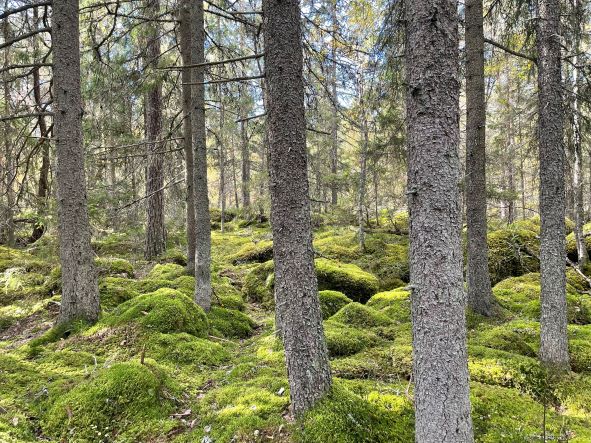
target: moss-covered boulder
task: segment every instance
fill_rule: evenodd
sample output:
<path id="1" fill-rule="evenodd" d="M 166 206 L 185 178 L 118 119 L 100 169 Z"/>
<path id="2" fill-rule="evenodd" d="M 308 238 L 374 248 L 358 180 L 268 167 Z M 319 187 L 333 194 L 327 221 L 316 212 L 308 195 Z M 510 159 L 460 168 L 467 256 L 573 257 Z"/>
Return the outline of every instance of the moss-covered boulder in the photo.
<path id="1" fill-rule="evenodd" d="M 331 317 L 331 321 L 339 322 L 344 324 L 361 328 L 367 328 L 388 326 L 392 324 L 392 320 L 384 314 L 368 306 L 355 302 L 347 304 Z"/>
<path id="2" fill-rule="evenodd" d="M 42 420 L 42 428 L 45 434 L 58 440 L 75 442 L 128 441 L 121 438 L 121 434 L 126 433 L 129 438 L 139 438 L 150 422 L 154 423 L 167 418 L 173 408 L 168 396 L 164 395 L 167 388 L 164 374 L 152 367 L 135 363 L 118 363 L 100 372 L 96 378 L 83 382 L 57 399 Z"/>
<path id="3" fill-rule="evenodd" d="M 161 263 L 170 263 L 179 265 L 185 267 L 187 266 L 187 256 L 185 252 L 177 248 L 168 248 L 163 254 L 158 257 L 158 261 Z"/>
<path id="4" fill-rule="evenodd" d="M 314 261 L 318 280 L 318 286 L 320 290 L 335 290 L 343 293 L 352 300 L 360 302 L 365 302 L 380 289 L 378 280 L 374 275 L 364 271 L 358 266 L 351 264 L 346 264 L 326 259 L 321 258 Z"/>
<path id="5" fill-rule="evenodd" d="M 139 292 L 133 289 L 133 284 L 130 284 L 129 280 L 127 279 L 115 277 L 104 277 L 99 282 L 99 291 L 102 309 L 110 310 L 123 303 L 139 295 Z"/>
<path id="6" fill-rule="evenodd" d="M 265 240 L 255 243 L 249 243 L 242 246 L 238 252 L 230 257 L 230 261 L 235 265 L 250 263 L 263 263 L 273 259 L 273 242 Z"/>
<path id="7" fill-rule="evenodd" d="M 522 328 L 514 328 L 510 322 L 506 324 L 481 331 L 478 331 L 474 338 L 470 340 L 470 343 L 522 355 L 529 357 L 536 357 L 537 353 L 535 347 L 528 341 L 528 335 L 524 334 Z M 539 332 L 535 335 L 539 337 Z"/>
<path id="8" fill-rule="evenodd" d="M 331 393 L 315 405 L 303 418 L 302 425 L 296 428 L 295 441 L 303 443 L 323 443 L 328 442 L 351 443 L 404 443 L 414 441 L 414 415 L 412 403 L 403 396 L 390 393 L 370 392 L 366 398 L 361 398 L 345 388 L 341 383 L 335 383 Z"/>
<path id="9" fill-rule="evenodd" d="M 243 282 L 242 290 L 245 297 L 248 301 L 260 303 L 267 306 L 271 306 L 273 302 L 274 265 L 273 261 L 269 261 L 252 268 L 245 276 Z"/>
<path id="10" fill-rule="evenodd" d="M 169 363 L 176 365 L 184 365 L 217 366 L 229 360 L 230 356 L 228 350 L 221 345 L 212 341 L 206 339 L 198 338 L 193 335 L 185 333 L 177 333 L 167 334 L 157 333 L 150 336 L 146 346 L 146 356 L 153 359 L 158 362 Z"/>
<path id="11" fill-rule="evenodd" d="M 155 279 L 149 278 L 142 279 L 133 281 L 131 286 L 133 289 L 141 294 L 151 293 L 163 288 L 175 289 L 176 285 L 174 280 Z"/>
<path id="12" fill-rule="evenodd" d="M 347 356 L 354 354 L 361 351 L 366 348 L 374 346 L 380 342 L 379 337 L 371 331 L 360 328 L 349 326 L 335 321 L 329 320 L 324 323 L 324 333 L 329 353 L 332 357 Z"/>
<path id="13" fill-rule="evenodd" d="M 372 296 L 366 305 L 379 311 L 386 315 L 397 323 L 401 323 L 410 322 L 411 318 L 410 305 L 410 293 L 401 288 L 390 291 L 381 292 Z"/>
<path id="14" fill-rule="evenodd" d="M 514 277 L 506 279 L 494 286 L 493 293 L 500 306 L 515 314 L 522 318 L 534 320 L 538 320 L 540 315 L 540 275 L 537 273 L 531 273 L 518 277 Z M 573 286 L 567 285 L 567 317 L 569 323 L 578 324 L 587 324 L 591 323 L 591 301 L 583 295 L 577 293 Z"/>
<path id="15" fill-rule="evenodd" d="M 107 324 L 115 326 L 130 322 L 136 323 L 149 330 L 165 333 L 184 332 L 200 337 L 207 337 L 209 326 L 207 317 L 202 309 L 198 306 L 187 296 L 176 290 L 163 288 L 151 293 L 140 295 L 118 306 L 104 321 Z"/>
<path id="16" fill-rule="evenodd" d="M 132 264 L 127 260 L 119 258 L 109 257 L 100 257 L 95 259 L 95 264 L 98 270 L 99 275 L 102 276 L 108 275 L 109 276 L 122 276 L 130 278 L 134 278 L 134 269 Z"/>
<path id="17" fill-rule="evenodd" d="M 237 310 L 224 308 L 217 306 L 213 306 L 207 315 L 209 320 L 210 328 L 212 335 L 230 338 L 246 338 L 251 335 L 256 324 L 248 315 Z"/>
<path id="18" fill-rule="evenodd" d="M 515 229 L 508 228 L 490 232 L 487 237 L 487 241 L 489 249 L 489 267 L 492 283 L 494 284 L 506 278 L 513 276 L 519 276 L 527 273 L 539 271 L 539 242 L 536 232 L 524 229 Z"/>
<path id="19" fill-rule="evenodd" d="M 181 276 L 186 275 L 186 271 L 185 267 L 174 263 L 167 263 L 163 264 L 156 264 L 148 274 L 146 277 L 147 279 L 158 280 L 174 280 Z"/>
<path id="20" fill-rule="evenodd" d="M 567 235 L 566 240 L 566 248 L 568 257 L 573 261 L 576 262 L 578 259 L 577 249 L 575 237 L 573 231 Z M 587 249 L 588 253 L 591 253 L 591 223 L 588 223 L 583 226 L 583 232 L 585 244 Z"/>
<path id="21" fill-rule="evenodd" d="M 333 315 L 337 312 L 344 306 L 352 302 L 352 300 L 350 299 L 341 292 L 337 291 L 325 290 L 319 292 L 319 300 L 323 319 L 327 319 Z"/>

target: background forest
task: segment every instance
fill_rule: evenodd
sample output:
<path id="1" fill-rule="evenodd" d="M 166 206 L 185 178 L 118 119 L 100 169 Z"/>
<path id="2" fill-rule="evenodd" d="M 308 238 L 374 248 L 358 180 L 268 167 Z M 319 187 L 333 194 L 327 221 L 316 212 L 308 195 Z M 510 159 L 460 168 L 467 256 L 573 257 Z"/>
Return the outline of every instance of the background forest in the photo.
<path id="1" fill-rule="evenodd" d="M 263 0 L 178 0 L 3 0 L 1 5 L 0 192 L 0 442 L 64 441 L 69 442 L 429 442 L 422 425 L 428 414 L 416 412 L 424 397 L 413 372 L 413 326 L 420 314 L 411 309 L 411 294 L 423 280 L 410 272 L 419 255 L 407 207 L 419 190 L 406 183 L 417 163 L 414 119 L 411 56 L 423 49 L 408 39 L 413 7 L 396 0 Z M 591 222 L 591 180 L 589 34 L 590 12 L 587 0 L 551 1 L 493 0 L 460 2 L 434 0 L 458 32 L 459 54 L 424 61 L 429 66 L 454 66 L 449 75 L 459 88 L 459 220 L 467 302 L 463 361 L 469 372 L 470 437 L 444 441 L 513 442 L 550 441 L 591 442 Z M 539 147 L 554 137 L 563 138 L 564 168 L 552 175 L 563 178 L 565 223 L 557 257 L 565 283 L 566 370 L 552 371 L 540 348 L 544 256 L 540 195 L 544 166 L 552 163 Z M 312 226 L 310 274 L 316 276 L 319 306 L 330 369 L 325 397 L 311 401 L 294 392 L 297 363 L 290 357 L 298 318 L 314 331 L 315 306 L 285 301 L 281 294 L 299 293 L 298 280 L 290 270 L 306 269 L 306 262 L 289 261 Z M 560 130 L 540 128 L 540 65 L 544 66 L 539 15 L 548 4 L 557 6 L 560 34 Z M 478 195 L 485 210 L 480 251 L 488 251 L 488 287 L 492 305 L 477 303 L 487 297 L 469 270 L 470 236 Z M 290 40 L 301 54 L 304 123 L 290 99 L 299 83 L 281 85 L 281 68 Z M 422 266 L 445 294 L 450 277 L 438 264 L 438 244 L 429 238 L 423 251 L 433 257 Z M 482 123 L 474 125 L 470 79 L 483 83 Z M 303 162 L 280 154 L 285 137 L 302 142 Z M 292 183 L 290 206 L 278 207 L 278 183 Z M 297 204 L 297 178 L 307 177 L 306 204 Z M 442 303 L 438 316 L 453 327 L 453 305 Z M 475 27 L 481 26 L 483 50 L 470 52 Z M 444 180 L 445 166 L 427 169 L 433 184 Z M 477 51 L 485 62 L 480 78 L 469 56 Z M 468 147 L 479 130 L 483 131 L 480 154 Z M 300 209 L 311 218 L 294 225 Z M 475 6 L 480 25 L 467 12 Z M 287 109 L 282 121 L 273 110 Z M 295 232 L 289 244 L 282 233 Z M 78 102 L 73 88 L 80 78 Z"/>

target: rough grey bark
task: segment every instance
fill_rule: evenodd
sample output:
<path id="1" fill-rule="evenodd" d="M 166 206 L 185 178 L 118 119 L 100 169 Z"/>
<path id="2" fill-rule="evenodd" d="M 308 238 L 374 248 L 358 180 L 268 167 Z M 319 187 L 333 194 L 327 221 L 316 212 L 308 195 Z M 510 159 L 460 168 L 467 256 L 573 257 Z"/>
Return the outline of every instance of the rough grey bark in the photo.
<path id="1" fill-rule="evenodd" d="M 299 0 L 263 0 L 263 21 L 267 94 L 267 124 L 269 139 L 269 159 L 271 207 L 271 219 L 274 245 L 276 318 L 282 332 L 293 411 L 299 417 L 329 390 L 332 384 L 327 350 L 323 333 L 312 244 L 311 220 L 307 171 L 306 128 L 304 109 L 303 63 L 300 21 Z"/>
<path id="2" fill-rule="evenodd" d="M 53 5 L 52 31 L 53 63 L 53 85 L 55 105 L 54 125 L 56 140 L 57 162 L 56 168 L 58 227 L 60 243 L 60 257 L 62 273 L 62 293 L 60 311 L 57 322 L 62 323 L 77 319 L 83 319 L 90 322 L 97 321 L 100 312 L 97 278 L 90 241 L 91 237 L 87 206 L 84 159 L 84 149 L 82 143 L 82 104 L 80 84 L 80 69 L 78 0 L 54 0 Z"/>
<path id="3" fill-rule="evenodd" d="M 580 73 L 578 65 L 579 59 L 581 27 L 580 18 L 583 13 L 580 2 L 581 1 L 575 0 L 573 17 L 574 21 L 573 68 L 573 78 L 572 82 L 573 98 L 573 147 L 574 155 L 573 178 L 574 208 L 574 216 L 575 224 L 574 233 L 577 249 L 578 263 L 581 267 L 585 265 L 589 258 L 587 250 L 583 231 L 584 219 L 583 178 L 583 173 L 582 169 L 583 165 L 580 114 L 581 110 L 579 94 Z"/>
<path id="4" fill-rule="evenodd" d="M 183 112 L 184 116 L 183 125 L 183 144 L 185 159 L 186 212 L 187 257 L 187 271 L 191 274 L 195 274 L 195 254 L 196 248 L 195 213 L 194 178 L 194 172 L 192 126 L 192 86 L 188 84 L 191 83 L 191 68 L 184 67 L 181 74 L 183 83 L 182 92 Z M 185 66 L 193 64 L 191 49 L 192 41 L 192 29 L 190 7 L 191 9 L 191 0 L 182 0 L 180 6 L 180 23 L 179 27 L 180 35 L 180 49 L 183 66 Z"/>
<path id="5" fill-rule="evenodd" d="M 410 222 L 410 271 L 412 295 L 413 348 L 415 392 L 415 419 L 416 441 L 422 443 L 473 442 L 473 435 L 470 408 L 465 317 L 466 299 L 463 286 L 462 257 L 460 234 L 461 218 L 459 143 L 459 117 L 458 26 L 457 3 L 453 0 L 428 0 L 405 3 L 406 24 L 408 183 Z"/>
<path id="6" fill-rule="evenodd" d="M 244 208 L 248 210 L 251 204 L 250 189 L 251 167 L 249 145 L 247 131 L 247 122 L 243 119 L 247 118 L 248 109 L 245 105 L 245 101 L 247 99 L 244 85 L 240 85 L 240 113 L 241 117 L 240 126 L 241 167 L 241 182 L 242 204 Z"/>
<path id="7" fill-rule="evenodd" d="M 152 143 L 147 144 L 148 164 L 146 171 L 146 195 L 147 215 L 145 253 L 145 259 L 153 259 L 164 252 L 166 248 L 166 237 L 164 221 L 164 154 L 158 151 L 162 151 L 162 145 L 156 141 L 161 139 L 162 125 L 162 85 L 158 79 L 151 79 L 152 83 L 145 96 L 145 120 L 146 140 Z M 160 54 L 160 27 L 155 19 L 149 22 L 149 29 L 146 44 L 145 67 L 150 75 L 155 76 Z M 158 16 L 160 8 L 159 0 L 146 0 L 147 16 L 154 17 Z"/>
<path id="8" fill-rule="evenodd" d="M 537 38 L 538 58 L 538 122 L 540 186 L 540 207 L 541 223 L 540 244 L 541 282 L 541 345 L 539 354 L 541 362 L 558 369 L 565 369 L 569 367 L 565 286 L 566 282 L 565 271 L 565 156 L 563 144 L 563 114 L 561 84 L 560 9 L 559 0 L 539 0 L 538 5 Z"/>
<path id="9" fill-rule="evenodd" d="M 365 106 L 363 98 L 361 101 L 362 113 L 362 134 L 360 158 L 360 169 L 357 202 L 358 206 L 357 211 L 358 233 L 358 243 L 361 250 L 365 250 L 364 214 L 367 174 L 367 161 L 369 142 L 369 131 L 368 127 L 367 116 L 363 107 Z"/>
<path id="10" fill-rule="evenodd" d="M 211 229 L 207 180 L 207 165 L 205 111 L 204 67 L 193 68 L 191 83 L 194 83 L 192 92 L 193 100 L 192 122 L 194 155 L 194 179 L 196 235 L 195 270 L 196 283 L 195 292 L 195 302 L 208 312 L 211 306 L 212 291 L 210 270 L 211 258 Z M 192 47 L 192 56 L 194 63 L 201 63 L 205 62 L 204 51 L 205 38 L 203 2 L 198 1 L 191 4 L 191 21 L 194 27 Z"/>
<path id="11" fill-rule="evenodd" d="M 466 0 L 465 20 L 466 70 L 466 181 L 467 262 L 468 304 L 472 310 L 482 315 L 491 316 L 493 307 L 493 300 L 488 263 L 486 183 L 486 149 L 485 136 L 486 115 L 484 70 L 483 0 Z"/>

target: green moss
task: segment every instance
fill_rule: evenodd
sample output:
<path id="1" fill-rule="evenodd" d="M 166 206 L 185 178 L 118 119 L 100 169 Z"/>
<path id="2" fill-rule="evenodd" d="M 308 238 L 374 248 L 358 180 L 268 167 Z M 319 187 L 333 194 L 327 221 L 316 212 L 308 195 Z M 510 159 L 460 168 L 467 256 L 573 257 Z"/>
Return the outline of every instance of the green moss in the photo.
<path id="1" fill-rule="evenodd" d="M 208 314 L 210 328 L 213 335 L 231 338 L 246 338 L 251 335 L 256 324 L 249 316 L 242 312 L 236 310 L 223 308 L 221 307 L 213 306 Z"/>
<path id="2" fill-rule="evenodd" d="M 125 441 L 121 436 L 122 431 L 132 434 L 130 427 L 135 428 L 137 438 L 138 427 L 144 427 L 146 422 L 164 420 L 172 410 L 172 405 L 164 394 L 167 387 L 164 375 L 156 369 L 137 363 L 118 363 L 99 373 L 97 377 L 75 387 L 56 400 L 42 421 L 43 432 L 54 438 L 77 442 Z"/>
<path id="3" fill-rule="evenodd" d="M 502 307 L 521 317 L 534 320 L 539 319 L 540 313 L 540 277 L 538 273 L 532 273 L 517 277 L 509 278 L 497 284 L 493 289 L 494 296 Z M 567 285 L 567 317 L 569 323 L 578 324 L 587 324 L 591 323 L 591 301 L 577 293 L 573 287 Z"/>
<path id="4" fill-rule="evenodd" d="M 522 367 L 537 364 L 537 359 L 523 356 L 509 352 L 489 348 L 482 346 L 470 345 L 468 349 L 469 353 L 468 364 L 471 380 L 487 384 L 509 387 L 518 387 L 523 380 L 521 373 Z"/>
<path id="5" fill-rule="evenodd" d="M 366 398 L 362 398 L 345 389 L 340 382 L 335 382 L 330 394 L 316 404 L 304 417 L 300 426 L 296 428 L 295 440 L 304 443 L 323 443 L 328 442 L 351 443 L 389 443 L 414 441 L 414 416 L 412 404 L 401 395 L 372 392 Z"/>
<path id="6" fill-rule="evenodd" d="M 56 341 L 67 338 L 88 328 L 88 324 L 83 321 L 73 321 L 71 322 L 58 324 L 56 325 L 40 336 L 30 341 L 28 345 L 29 349 L 28 351 L 30 355 L 35 355 L 39 353 L 43 345 L 56 342 Z"/>
<path id="7" fill-rule="evenodd" d="M 25 272 L 34 272 L 44 274 L 48 272 L 51 268 L 51 263 L 40 259 L 24 251 L 11 248 L 4 246 L 0 246 L 0 272 L 3 272 L 11 268 L 18 268 Z"/>
<path id="8" fill-rule="evenodd" d="M 571 367 L 573 371 L 578 372 L 582 372 L 591 373 L 591 344 L 588 340 L 572 339 L 569 342 L 569 350 L 571 361 Z"/>
<path id="9" fill-rule="evenodd" d="M 529 357 L 536 357 L 536 350 L 528 342 L 520 329 L 516 329 L 512 328 L 510 323 L 479 332 L 471 342 L 477 344 L 491 348 L 514 353 Z"/>
<path id="10" fill-rule="evenodd" d="M 147 329 L 165 333 L 178 332 L 185 332 L 200 337 L 207 337 L 209 326 L 207 317 L 201 308 L 185 295 L 177 290 L 163 288 L 151 293 L 140 295 L 118 306 L 111 315 L 104 319 L 104 323 L 110 325 L 118 325 L 130 322 L 134 322 Z"/>
<path id="11" fill-rule="evenodd" d="M 120 276 L 125 276 L 129 278 L 134 278 L 134 272 L 133 265 L 128 261 L 124 259 L 109 257 L 107 258 L 101 257 L 95 259 L 95 264 L 98 269 L 99 275 Z"/>
<path id="12" fill-rule="evenodd" d="M 101 303 L 101 307 L 106 310 L 111 310 L 120 304 L 129 300 L 139 295 L 138 291 L 134 290 L 128 280 L 116 277 L 105 277 L 99 281 L 99 290 Z"/>
<path id="13" fill-rule="evenodd" d="M 353 301 L 342 293 L 338 291 L 325 290 L 319 292 L 319 300 L 323 319 L 327 319 L 333 315 L 341 309 L 345 305 Z"/>
<path id="14" fill-rule="evenodd" d="M 488 234 L 489 258 L 489 268 L 493 285 L 507 277 L 518 276 L 531 272 L 537 272 L 539 269 L 539 260 L 534 256 L 539 254 L 539 241 L 535 232 L 524 229 L 515 229 L 508 228 L 495 231 Z"/>
<path id="15" fill-rule="evenodd" d="M 260 303 L 267 306 L 273 305 L 273 280 L 274 264 L 272 260 L 255 267 L 246 274 L 244 278 L 242 290 L 245 297 L 248 301 Z"/>
<path id="16" fill-rule="evenodd" d="M 320 290 L 336 290 L 341 292 L 354 301 L 365 302 L 374 294 L 378 291 L 379 287 L 378 279 L 373 275 L 352 264 L 345 264 L 321 258 L 314 261 L 318 280 L 318 286 Z"/>
<path id="17" fill-rule="evenodd" d="M 483 443 L 514 442 L 526 442 L 539 440 L 542 433 L 543 407 L 528 396 L 516 390 L 495 386 L 490 386 L 477 383 L 472 383 L 471 388 L 472 412 L 475 434 L 477 441 Z M 561 415 L 551 409 L 547 410 L 547 441 L 555 441 L 561 439 L 565 441 L 565 430 L 572 434 L 568 441 L 581 443 L 591 441 L 591 428 L 588 421 Z"/>
<path id="18" fill-rule="evenodd" d="M 395 214 L 392 218 L 392 224 L 393 222 L 395 232 L 399 234 L 405 235 L 409 235 L 409 215 L 407 211 L 400 211 Z"/>
<path id="19" fill-rule="evenodd" d="M 267 240 L 256 243 L 249 243 L 241 247 L 241 249 L 235 254 L 230 257 L 231 262 L 235 265 L 257 262 L 255 263 L 262 263 L 273 259 L 273 245 L 272 241 L 265 241 Z"/>
<path id="20" fill-rule="evenodd" d="M 331 320 L 324 322 L 324 332 L 327 345 L 329 352 L 332 357 L 347 356 L 354 354 L 370 347 L 375 346 L 380 343 L 379 337 L 371 331 L 367 331 L 362 329 L 349 326 Z"/>
<path id="21" fill-rule="evenodd" d="M 156 264 L 146 277 L 147 279 L 158 280 L 167 280 L 171 281 L 176 279 L 181 276 L 186 275 L 186 271 L 185 267 L 177 264 L 171 263 L 164 264 Z"/>
<path id="22" fill-rule="evenodd" d="M 410 293 L 401 288 L 389 291 L 376 294 L 367 302 L 367 306 L 380 311 L 396 322 L 401 323 L 410 322 L 411 318 L 410 307 Z"/>
<path id="23" fill-rule="evenodd" d="M 159 262 L 164 263 L 170 263 L 179 265 L 185 267 L 187 266 L 187 257 L 185 252 L 175 248 L 169 248 L 158 258 Z"/>
<path id="24" fill-rule="evenodd" d="M 174 281 L 170 280 L 144 278 L 144 279 L 133 281 L 132 286 L 133 289 L 141 294 L 151 293 L 163 288 L 167 288 L 174 289 L 175 284 Z"/>
<path id="25" fill-rule="evenodd" d="M 332 316 L 331 321 L 339 322 L 344 324 L 361 328 L 368 328 L 384 326 L 388 326 L 392 324 L 392 320 L 382 313 L 372 308 L 358 303 L 354 302 L 344 306 L 336 314 Z"/>
<path id="26" fill-rule="evenodd" d="M 215 366 L 219 365 L 229 360 L 230 356 L 229 352 L 220 344 L 185 333 L 163 334 L 161 333 L 151 334 L 146 346 L 146 356 L 151 358 L 159 362 L 165 362 L 177 365 L 192 365 Z"/>
<path id="27" fill-rule="evenodd" d="M 45 285 L 45 276 L 34 272 L 27 272 L 21 268 L 10 268 L 0 273 L 0 306 L 6 306 L 18 301 L 43 298 L 49 295 L 50 293 Z"/>

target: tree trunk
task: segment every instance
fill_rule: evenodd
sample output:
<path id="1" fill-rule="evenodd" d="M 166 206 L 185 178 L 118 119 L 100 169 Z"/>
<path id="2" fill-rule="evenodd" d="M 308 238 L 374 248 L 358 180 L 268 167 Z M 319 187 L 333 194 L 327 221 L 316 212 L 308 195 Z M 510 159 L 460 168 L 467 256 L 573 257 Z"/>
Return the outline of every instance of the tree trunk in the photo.
<path id="1" fill-rule="evenodd" d="M 6 242 L 8 246 L 15 246 L 14 207 L 14 186 L 15 176 L 13 158 L 10 141 L 12 127 L 11 122 L 7 120 L 3 124 L 4 148 L 4 153 L 6 161 L 5 173 L 6 191 L 6 198 L 5 225 L 4 230 L 6 234 Z M 5 115 L 11 115 L 10 104 L 10 85 L 7 80 L 9 71 L 5 71 L 3 85 L 4 87 Z M 5 17 L 3 25 L 3 36 L 5 41 L 10 41 L 10 27 L 8 17 Z M 9 66 L 9 47 L 4 50 L 5 55 L 4 60 L 4 66 Z"/>
<path id="2" fill-rule="evenodd" d="M 219 126 L 219 133 L 217 138 L 218 146 L 219 180 L 219 199 L 221 216 L 220 227 L 222 234 L 225 230 L 226 199 L 226 191 L 225 150 L 223 136 L 225 116 L 225 109 L 222 94 L 222 87 L 219 85 L 218 95 L 220 103 Z"/>
<path id="3" fill-rule="evenodd" d="M 465 315 L 466 299 L 463 286 L 462 255 L 460 234 L 461 224 L 460 165 L 458 152 L 459 136 L 459 97 L 458 24 L 457 3 L 452 0 L 433 0 L 428 2 L 405 2 L 406 16 L 407 132 L 409 162 L 408 167 L 408 187 L 410 218 L 410 273 L 412 289 L 412 308 L 414 359 L 416 441 L 421 443 L 472 442 L 473 436 L 470 406 L 467 360 Z"/>
<path id="4" fill-rule="evenodd" d="M 192 92 L 193 98 L 193 108 L 192 117 L 194 156 L 194 191 L 195 195 L 196 229 L 195 278 L 196 276 L 195 299 L 196 303 L 206 311 L 210 310 L 212 293 L 210 269 L 211 259 L 211 226 L 209 210 L 209 201 L 207 179 L 207 162 L 206 141 L 205 106 L 204 67 L 193 68 L 191 84 L 194 83 Z M 192 58 L 195 63 L 203 63 L 205 59 L 204 54 L 204 46 L 205 38 L 203 2 L 193 2 L 191 10 L 191 22 L 195 25 L 192 49 Z"/>
<path id="5" fill-rule="evenodd" d="M 90 243 L 91 235 L 88 215 L 85 176 L 84 153 L 82 142 L 82 104 L 80 84 L 80 69 L 78 0 L 56 0 L 53 4 L 52 42 L 53 52 L 53 81 L 55 104 L 54 122 L 56 139 L 57 161 L 56 174 L 57 192 L 58 230 L 60 242 L 60 257 L 62 273 L 62 295 L 58 323 L 63 323 L 78 319 L 94 322 L 98 319 L 100 309 L 97 276 L 93 260 L 93 253 Z"/>
<path id="6" fill-rule="evenodd" d="M 196 233 L 195 220 L 194 172 L 192 125 L 192 86 L 188 84 L 192 82 L 191 69 L 186 67 L 182 71 L 182 89 L 183 111 L 184 116 L 183 125 L 183 144 L 185 160 L 186 212 L 187 257 L 187 271 L 194 276 L 195 270 Z M 193 64 L 191 49 L 193 37 L 192 33 L 191 12 L 191 0 L 182 0 L 180 7 L 180 49 L 183 66 Z"/>
<path id="7" fill-rule="evenodd" d="M 312 242 L 306 146 L 306 127 L 304 111 L 303 62 L 300 21 L 301 13 L 298 0 L 263 0 L 263 19 L 268 107 L 267 122 L 269 132 L 271 217 L 274 247 L 276 319 L 282 332 L 292 405 L 296 416 L 301 417 L 313 404 L 327 393 L 331 386 L 331 376 L 327 350 L 323 333 Z"/>
<path id="8" fill-rule="evenodd" d="M 146 137 L 149 142 L 147 146 L 148 154 L 148 164 L 146 176 L 147 216 L 145 254 L 146 259 L 151 260 L 163 253 L 166 248 L 166 237 L 164 221 L 164 154 L 158 152 L 162 150 L 162 144 L 156 141 L 161 140 L 162 126 L 162 89 L 161 82 L 157 79 L 151 79 L 153 82 L 146 94 L 145 101 L 145 121 Z M 146 44 L 145 66 L 149 75 L 155 77 L 160 53 L 160 28 L 155 20 L 150 22 L 149 33 Z M 151 17 L 157 17 L 160 10 L 159 0 L 146 0 L 147 14 Z"/>
<path id="9" fill-rule="evenodd" d="M 241 181 L 242 205 L 245 210 L 249 209 L 251 204 L 250 191 L 250 175 L 251 169 L 249 147 L 247 129 L 247 122 L 243 119 L 247 118 L 248 109 L 245 105 L 245 100 L 247 99 L 244 85 L 240 85 L 240 113 L 241 117 L 240 126 L 241 167 Z"/>
<path id="10" fill-rule="evenodd" d="M 361 251 L 365 251 L 365 242 L 364 221 L 363 214 L 365 202 L 367 167 L 367 159 L 369 140 L 367 116 L 363 108 L 365 104 L 363 99 L 361 99 L 362 117 L 362 136 L 360 158 L 360 166 L 359 185 L 357 200 L 358 206 L 357 210 L 358 234 L 358 243 Z M 363 94 L 363 90 L 361 90 L 361 94 Z"/>
<path id="11" fill-rule="evenodd" d="M 468 304 L 473 311 L 486 316 L 492 315 L 493 301 L 488 263 L 487 226 L 486 171 L 486 149 L 485 136 L 486 115 L 484 70 L 483 0 L 467 0 L 465 14 L 466 30 L 465 34 L 466 50 L 466 179 L 467 260 Z"/>
<path id="12" fill-rule="evenodd" d="M 567 330 L 567 311 L 565 289 L 565 156 L 563 144 L 563 114 L 561 86 L 560 10 L 559 0 L 539 0 L 539 14 L 537 32 L 538 62 L 538 113 L 540 184 L 541 245 L 540 252 L 541 274 L 541 335 L 540 360 L 547 365 L 559 369 L 567 369 L 569 365 Z"/>
<path id="13" fill-rule="evenodd" d="M 583 230 L 584 220 L 583 179 L 583 166 L 581 132 L 580 115 L 581 109 L 579 95 L 579 64 L 580 38 L 581 31 L 580 18 L 582 15 L 580 0 L 575 0 L 574 5 L 575 10 L 573 16 L 575 23 L 574 29 L 573 66 L 573 139 L 574 156 L 573 179 L 574 205 L 575 227 L 574 232 L 577 248 L 578 264 L 582 267 L 586 264 L 589 258 L 587 250 Z"/>
<path id="14" fill-rule="evenodd" d="M 337 74 L 337 39 L 336 35 L 338 31 L 337 0 L 328 0 L 330 11 L 330 16 L 332 27 L 331 57 L 329 69 L 329 75 L 331 99 L 332 104 L 331 111 L 331 137 L 330 160 L 331 181 L 330 185 L 331 197 L 331 205 L 336 206 L 338 202 L 338 188 L 336 178 L 338 171 L 339 149 L 338 130 L 339 126 L 338 103 Z"/>

